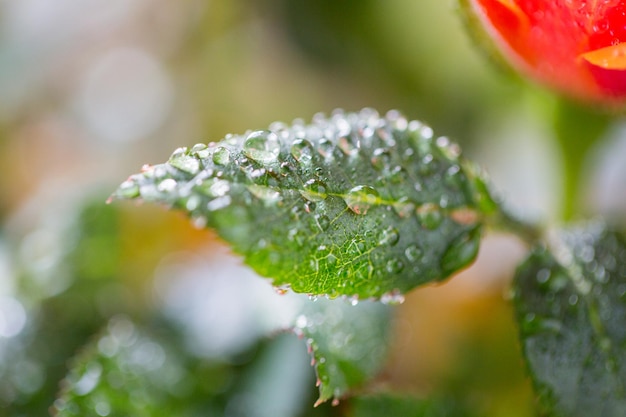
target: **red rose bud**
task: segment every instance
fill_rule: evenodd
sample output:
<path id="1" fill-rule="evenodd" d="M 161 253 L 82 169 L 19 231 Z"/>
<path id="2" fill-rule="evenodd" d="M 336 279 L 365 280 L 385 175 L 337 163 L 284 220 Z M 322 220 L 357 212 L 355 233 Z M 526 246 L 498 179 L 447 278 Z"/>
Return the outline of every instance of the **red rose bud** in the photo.
<path id="1" fill-rule="evenodd" d="M 512 66 L 529 77 L 572 97 L 599 102 L 617 103 L 626 101 L 626 0 L 460 0 L 465 3 L 466 10 L 478 19 L 488 36 L 493 39 L 498 50 Z"/>

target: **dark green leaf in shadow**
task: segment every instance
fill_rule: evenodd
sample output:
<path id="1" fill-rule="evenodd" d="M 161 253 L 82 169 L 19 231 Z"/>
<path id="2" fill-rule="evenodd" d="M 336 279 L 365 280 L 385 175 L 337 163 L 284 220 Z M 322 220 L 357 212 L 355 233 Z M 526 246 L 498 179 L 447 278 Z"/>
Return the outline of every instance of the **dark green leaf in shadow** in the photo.
<path id="1" fill-rule="evenodd" d="M 312 359 L 311 363 L 315 367 L 320 394 L 316 406 L 332 398 L 335 405 L 351 389 L 358 387 L 371 378 L 378 372 L 386 359 L 392 307 L 379 303 L 367 301 L 354 305 L 343 300 L 334 300 L 320 299 L 306 305 L 302 314 L 297 317 L 293 329 L 294 333 L 306 340 L 307 347 Z"/>
<path id="2" fill-rule="evenodd" d="M 334 112 L 329 119 L 318 114 L 309 126 L 297 120 L 292 126 L 274 122 L 268 130 L 228 136 L 219 142 L 175 150 L 167 163 L 147 167 L 123 183 L 111 197 L 159 202 L 188 213 L 196 225 L 212 227 L 261 275 L 272 278 L 275 286 L 292 288 L 296 292 L 331 296 L 386 297 L 405 292 L 418 285 L 444 279 L 473 261 L 477 252 L 483 216 L 495 210 L 495 206 L 474 166 L 461 158 L 459 148 L 444 137 L 436 138 L 430 128 L 416 121 L 409 121 L 393 110 L 382 118 L 374 110 L 365 109 L 358 113 Z"/>
<path id="3" fill-rule="evenodd" d="M 609 417 L 626 416 L 626 237 L 621 233 L 613 231 L 599 222 L 564 233 L 552 253 L 543 248 L 536 249 L 518 270 L 514 284 L 517 319 L 519 323 L 523 348 L 534 383 L 547 415 L 572 417 L 593 415 Z"/>
<path id="4" fill-rule="evenodd" d="M 22 240 L 22 256 L 15 257 L 16 293 L 14 303 L 24 306 L 25 324 L 20 332 L 8 338 L 0 337 L 0 417 L 10 416 L 47 415 L 47 410 L 57 394 L 59 380 L 66 375 L 66 362 L 87 339 L 101 328 L 106 321 L 108 312 L 131 311 L 130 307 L 122 295 L 126 289 L 120 282 L 120 242 L 119 209 L 102 205 L 100 196 L 83 201 L 69 227 L 60 227 L 55 223 L 56 230 L 49 225 L 40 225 Z M 61 215 L 71 218 L 72 212 L 56 211 L 56 207 L 47 207 L 49 216 Z M 107 308 L 103 308 L 103 295 L 108 298 Z M 0 302 L 6 304 L 10 297 Z M 10 315 L 15 316 L 20 311 L 15 311 Z M 2 275 L 1 279 L 11 279 Z M 45 262 L 40 261 L 43 254 Z M 38 246 L 46 249 L 37 250 Z"/>
<path id="5" fill-rule="evenodd" d="M 124 316 L 116 316 L 110 320 L 105 330 L 82 350 L 70 363 L 70 372 L 61 383 L 61 391 L 52 408 L 53 415 L 61 417 L 70 416 L 127 416 L 148 417 L 165 415 L 190 416 L 210 415 L 218 411 L 222 413 L 229 400 L 221 395 L 230 388 L 236 375 L 231 366 L 224 364 L 203 362 L 189 356 L 176 342 L 177 335 L 168 330 L 155 328 L 148 330 L 137 325 Z"/>
<path id="6" fill-rule="evenodd" d="M 311 406 L 314 375 L 307 362 L 307 355 L 300 341 L 288 334 L 279 334 L 274 338 L 264 340 L 247 352 L 212 360 L 191 355 L 185 348 L 177 329 L 157 319 L 146 325 L 141 325 L 122 315 L 111 318 L 105 329 L 81 350 L 70 363 L 70 371 L 61 384 L 61 392 L 51 409 L 54 416 L 129 416 L 148 417 L 168 415 L 183 417 L 220 416 L 272 417 L 319 416 L 337 415 L 337 409 L 323 406 L 315 409 Z"/>

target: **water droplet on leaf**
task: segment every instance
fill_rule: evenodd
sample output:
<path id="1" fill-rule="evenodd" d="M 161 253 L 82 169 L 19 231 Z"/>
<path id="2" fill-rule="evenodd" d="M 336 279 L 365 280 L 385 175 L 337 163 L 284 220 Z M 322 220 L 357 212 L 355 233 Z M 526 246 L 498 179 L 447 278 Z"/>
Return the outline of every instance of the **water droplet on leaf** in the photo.
<path id="1" fill-rule="evenodd" d="M 209 155 L 209 150 L 207 145 L 206 144 L 198 143 L 191 148 L 191 154 L 197 157 L 198 158 L 207 158 Z"/>
<path id="2" fill-rule="evenodd" d="M 550 270 L 546 268 L 542 268 L 544 269 L 539 270 L 536 276 L 537 281 L 539 284 L 543 284 L 547 283 L 550 278 L 551 274 Z"/>
<path id="3" fill-rule="evenodd" d="M 318 144 L 317 150 L 319 154 L 328 160 L 333 158 L 334 145 L 333 142 L 327 139 L 321 139 Z"/>
<path id="4" fill-rule="evenodd" d="M 405 196 L 396 202 L 393 207 L 398 216 L 402 218 L 407 218 L 412 215 L 415 211 L 415 204 L 409 200 Z"/>
<path id="5" fill-rule="evenodd" d="M 170 178 L 169 178 L 160 182 L 157 188 L 159 192 L 166 192 L 168 193 L 173 191 L 176 189 L 177 183 L 174 179 Z"/>
<path id="6" fill-rule="evenodd" d="M 364 185 L 360 185 L 351 189 L 344 198 L 345 202 L 350 210 L 352 210 L 355 214 L 362 215 L 366 214 L 369 209 L 374 205 L 379 203 L 379 193 L 372 187 Z"/>
<path id="7" fill-rule="evenodd" d="M 418 170 L 421 176 L 427 176 L 431 175 L 435 173 L 439 167 L 439 163 L 430 152 L 421 159 Z"/>
<path id="8" fill-rule="evenodd" d="M 423 250 L 419 247 L 416 245 L 409 245 L 405 250 L 405 255 L 410 262 L 415 262 L 421 259 L 423 255 Z"/>
<path id="9" fill-rule="evenodd" d="M 187 211 L 192 212 L 196 210 L 200 205 L 201 201 L 201 198 L 197 195 L 193 195 L 189 197 L 190 198 L 186 201 L 185 206 L 185 207 Z"/>
<path id="10" fill-rule="evenodd" d="M 408 126 L 408 122 L 406 118 L 399 111 L 395 110 L 391 110 L 386 113 L 386 118 L 390 123 L 391 127 L 395 130 L 402 131 L 406 130 Z"/>
<path id="11" fill-rule="evenodd" d="M 176 168 L 181 171 L 194 175 L 198 173 L 200 169 L 200 165 L 199 160 L 192 156 L 184 154 L 179 152 L 177 153 L 175 152 L 169 160 L 168 163 L 172 166 Z"/>
<path id="12" fill-rule="evenodd" d="M 453 161 L 457 161 L 461 154 L 461 149 L 458 144 L 451 142 L 447 137 L 443 136 L 436 139 L 436 144 L 439 148 L 441 152 L 448 160 Z"/>
<path id="13" fill-rule="evenodd" d="M 212 197 L 220 197 L 226 195 L 230 190 L 230 185 L 228 181 L 224 180 L 213 180 L 202 185 L 201 189 L 205 190 L 208 195 Z"/>
<path id="14" fill-rule="evenodd" d="M 274 133 L 270 131 L 255 131 L 248 135 L 243 145 L 243 152 L 250 158 L 261 163 L 272 163 L 277 160 L 280 152 L 280 144 L 278 136 Z"/>
<path id="15" fill-rule="evenodd" d="M 293 143 L 291 147 L 291 155 L 299 162 L 306 165 L 310 164 L 313 158 L 314 149 L 312 145 L 308 140 L 304 139 L 296 139 Z"/>
<path id="16" fill-rule="evenodd" d="M 326 185 L 322 181 L 315 179 L 309 179 L 304 185 L 303 190 L 300 191 L 300 194 L 305 198 L 310 201 L 317 202 L 322 201 L 327 198 L 326 189 Z"/>
<path id="17" fill-rule="evenodd" d="M 393 246 L 397 244 L 400 238 L 399 231 L 393 227 L 389 227 L 381 232 L 379 239 L 379 243 L 382 245 L 388 245 Z"/>
<path id="18" fill-rule="evenodd" d="M 392 259 L 387 262 L 386 266 L 386 270 L 390 273 L 397 273 L 401 272 L 404 268 L 404 264 L 401 260 L 397 259 Z"/>
<path id="19" fill-rule="evenodd" d="M 122 183 L 119 187 L 116 193 L 119 196 L 123 198 L 134 198 L 139 196 L 140 192 L 139 186 L 135 181 L 131 180 L 127 180 Z"/>
<path id="20" fill-rule="evenodd" d="M 402 304 L 405 300 L 405 298 L 403 294 L 398 290 L 394 290 L 389 292 L 382 295 L 380 299 L 380 300 L 383 304 L 392 305 L 397 305 Z"/>
<path id="21" fill-rule="evenodd" d="M 348 298 L 348 299 L 351 305 L 354 306 L 358 305 L 359 301 L 358 295 L 354 295 Z"/>
<path id="22" fill-rule="evenodd" d="M 360 146 L 358 138 L 350 135 L 340 137 L 338 141 L 338 145 L 341 150 L 345 155 L 350 156 L 355 156 L 358 152 Z"/>
<path id="23" fill-rule="evenodd" d="M 322 216 L 317 217 L 317 221 L 320 228 L 324 231 L 326 231 L 329 227 L 331 223 L 330 219 L 326 216 L 324 215 L 320 215 Z"/>
<path id="24" fill-rule="evenodd" d="M 218 165 L 224 166 L 229 164 L 230 162 L 230 152 L 227 148 L 223 147 L 220 146 L 215 149 L 213 153 L 213 162 Z"/>
<path id="25" fill-rule="evenodd" d="M 207 209 L 210 211 L 214 211 L 219 210 L 225 208 L 229 206 L 231 202 L 231 197 L 227 195 L 214 199 L 207 204 Z"/>
<path id="26" fill-rule="evenodd" d="M 387 149 L 381 148 L 377 148 L 372 152 L 371 162 L 375 169 L 382 171 L 389 168 L 391 158 Z"/>
<path id="27" fill-rule="evenodd" d="M 447 276 L 463 268 L 473 261 L 478 253 L 480 242 L 480 237 L 481 227 L 476 227 L 456 238 L 448 247 L 441 260 L 441 267 L 444 276 Z"/>
<path id="28" fill-rule="evenodd" d="M 419 207 L 416 212 L 419 220 L 422 226 L 427 229 L 433 230 L 440 226 L 443 220 L 443 216 L 439 207 L 432 203 L 428 203 Z"/>

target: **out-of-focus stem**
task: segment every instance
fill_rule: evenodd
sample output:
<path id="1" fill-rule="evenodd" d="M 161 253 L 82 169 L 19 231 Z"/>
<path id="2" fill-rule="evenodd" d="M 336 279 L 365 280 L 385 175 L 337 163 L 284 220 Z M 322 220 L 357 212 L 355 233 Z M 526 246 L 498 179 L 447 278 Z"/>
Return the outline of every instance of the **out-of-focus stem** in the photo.
<path id="1" fill-rule="evenodd" d="M 562 219 L 568 221 L 583 214 L 580 199 L 580 193 L 584 178 L 583 166 L 590 150 L 606 131 L 611 121 L 611 116 L 606 113 L 601 113 L 574 103 L 563 100 L 558 103 L 554 116 L 554 123 L 555 135 L 560 146 L 563 164 L 563 176 L 562 180 L 563 192 Z"/>

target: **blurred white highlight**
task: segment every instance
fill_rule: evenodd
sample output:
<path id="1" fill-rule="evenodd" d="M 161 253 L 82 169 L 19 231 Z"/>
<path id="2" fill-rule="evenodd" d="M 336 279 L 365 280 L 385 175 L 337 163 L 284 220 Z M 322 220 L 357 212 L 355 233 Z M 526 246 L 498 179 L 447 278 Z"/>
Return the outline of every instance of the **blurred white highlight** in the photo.
<path id="1" fill-rule="evenodd" d="M 171 81 L 162 65 L 152 56 L 140 49 L 128 48 L 118 48 L 102 55 L 86 72 L 77 92 L 76 103 L 78 112 L 89 129 L 101 139 L 112 142 L 127 142 L 141 139 L 152 133 L 163 123 L 172 104 L 173 90 Z"/>

